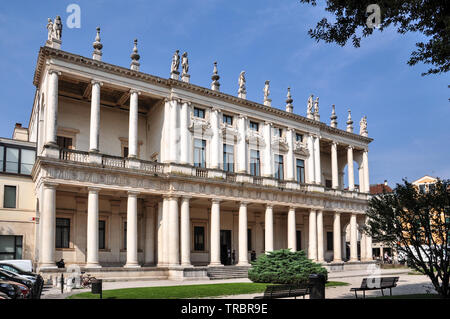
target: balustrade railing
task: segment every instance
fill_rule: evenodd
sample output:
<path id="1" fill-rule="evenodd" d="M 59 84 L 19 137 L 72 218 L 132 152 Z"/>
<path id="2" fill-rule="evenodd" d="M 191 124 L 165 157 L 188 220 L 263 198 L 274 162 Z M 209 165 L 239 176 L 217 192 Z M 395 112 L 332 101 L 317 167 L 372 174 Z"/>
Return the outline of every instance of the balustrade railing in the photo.
<path id="1" fill-rule="evenodd" d="M 106 167 L 126 168 L 125 167 L 125 158 L 121 157 L 112 156 L 108 155 L 102 155 L 102 165 Z"/>
<path id="2" fill-rule="evenodd" d="M 87 163 L 89 162 L 89 153 L 87 152 L 75 150 L 67 149 L 60 149 L 60 154 L 59 158 L 62 160 L 72 161 L 76 162 Z"/>

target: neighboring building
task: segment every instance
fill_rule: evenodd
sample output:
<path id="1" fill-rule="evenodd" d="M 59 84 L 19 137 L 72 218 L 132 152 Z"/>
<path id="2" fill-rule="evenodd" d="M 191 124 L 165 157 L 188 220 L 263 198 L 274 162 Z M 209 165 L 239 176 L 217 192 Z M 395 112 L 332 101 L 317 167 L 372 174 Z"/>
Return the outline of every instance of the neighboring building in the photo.
<path id="1" fill-rule="evenodd" d="M 414 184 L 418 189 L 419 191 L 423 192 L 427 192 L 438 180 L 439 179 L 426 175 L 412 182 L 413 186 Z"/>
<path id="2" fill-rule="evenodd" d="M 366 221 L 365 211 L 369 195 L 368 145 L 373 140 L 367 136 L 367 123 L 364 117 L 360 123 L 360 134 L 354 134 L 350 111 L 346 130 L 338 129 L 334 106 L 330 126 L 320 121 L 318 100 L 308 99 L 307 118 L 294 113 L 289 90 L 285 111 L 271 107 L 267 81 L 262 104 L 246 100 L 244 71 L 239 78 L 238 97 L 220 92 L 219 74 L 215 63 L 210 90 L 189 83 L 187 55 L 183 55 L 181 81 L 179 71 L 180 58 L 177 51 L 174 55 L 169 80 L 139 72 L 139 57 L 135 40 L 130 69 L 102 62 L 100 37 L 98 31 L 92 59 L 60 50 L 60 37 L 51 33 L 45 47 L 40 48 L 34 79 L 36 94 L 29 126 L 29 140 L 36 142 L 38 156 L 32 174 L 39 205 L 38 261 L 41 271 L 50 271 L 61 257 L 68 264 L 77 264 L 91 269 L 103 266 L 116 266 L 134 269 L 146 265 L 169 268 L 169 274 L 183 269 L 180 276 L 195 276 L 196 266 L 229 264 L 234 251 L 237 265 L 248 266 L 252 249 L 258 255 L 271 250 L 285 248 L 306 250 L 310 258 L 342 269 L 347 265 L 344 261 L 371 261 L 371 239 L 364 236 L 363 245 L 358 245 L 359 229 Z M 359 171 L 359 190 L 355 190 L 354 170 L 356 161 Z M 350 232 L 350 250 L 347 257 L 345 243 L 347 224 Z M 344 168 L 348 165 L 348 190 L 344 190 Z"/>
<path id="3" fill-rule="evenodd" d="M 11 259 L 29 259 L 34 260 L 35 256 L 35 234 L 36 200 L 34 190 L 34 184 L 31 177 L 32 168 L 35 161 L 35 143 L 28 142 L 28 129 L 21 126 L 21 124 L 16 124 L 13 136 L 13 139 L 0 138 L 0 260 Z"/>

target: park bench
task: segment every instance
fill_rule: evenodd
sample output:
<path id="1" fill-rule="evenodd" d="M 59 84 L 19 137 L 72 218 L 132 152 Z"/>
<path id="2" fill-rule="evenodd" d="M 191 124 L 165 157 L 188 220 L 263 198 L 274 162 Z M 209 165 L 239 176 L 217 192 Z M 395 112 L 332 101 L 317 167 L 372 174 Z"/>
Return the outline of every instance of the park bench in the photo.
<path id="1" fill-rule="evenodd" d="M 370 290 L 381 290 L 383 297 L 384 295 L 384 289 L 388 289 L 390 290 L 390 294 L 392 297 L 392 288 L 396 287 L 399 277 L 372 277 L 368 278 L 363 278 L 362 282 L 360 287 L 356 288 L 351 288 L 350 291 L 354 291 L 355 293 L 355 298 L 357 298 L 357 292 L 362 290 L 363 294 L 363 298 L 365 298 L 365 291 Z"/>
<path id="2" fill-rule="evenodd" d="M 297 296 L 303 296 L 303 299 L 305 299 L 305 295 L 309 294 L 309 290 L 308 286 L 304 285 L 305 286 L 299 285 L 271 285 L 266 287 L 265 291 L 263 296 L 254 297 L 254 299 L 269 299 L 282 298 L 293 297 L 296 299 Z"/>

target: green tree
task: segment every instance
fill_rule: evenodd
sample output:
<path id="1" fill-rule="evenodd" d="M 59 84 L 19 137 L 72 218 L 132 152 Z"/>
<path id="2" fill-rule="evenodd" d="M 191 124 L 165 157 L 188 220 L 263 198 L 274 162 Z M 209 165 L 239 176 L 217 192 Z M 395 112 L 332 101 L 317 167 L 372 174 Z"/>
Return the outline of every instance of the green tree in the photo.
<path id="1" fill-rule="evenodd" d="M 303 284 L 307 282 L 310 274 L 323 274 L 327 280 L 327 270 L 319 264 L 315 263 L 309 259 L 307 257 L 304 251 L 293 252 L 288 249 L 282 249 L 263 254 L 259 256 L 256 261 L 252 262 L 252 268 L 248 271 L 248 276 L 251 281 L 261 283 L 292 284 L 296 285 Z"/>
<path id="2" fill-rule="evenodd" d="M 379 195 L 371 198 L 367 211 L 369 221 L 364 231 L 378 241 L 384 242 L 397 249 L 399 256 L 404 256 L 410 267 L 428 276 L 437 292 L 443 297 L 450 298 L 449 280 L 450 268 L 449 260 L 450 256 L 450 180 L 439 181 L 426 191 L 421 190 L 404 180 L 404 184 L 398 184 L 392 193 Z"/>
<path id="3" fill-rule="evenodd" d="M 426 36 L 428 42 L 416 42 L 416 50 L 412 52 L 408 64 L 412 66 L 420 62 L 432 65 L 423 75 L 447 72 L 450 67 L 450 0 L 412 0 L 408 1 L 394 0 L 326 0 L 326 10 L 335 16 L 335 21 L 331 22 L 325 17 L 319 21 L 314 29 L 310 29 L 308 33 L 314 39 L 318 41 L 322 40 L 328 43 L 334 42 L 343 47 L 350 38 L 354 46 L 359 48 L 362 37 L 367 37 L 373 33 L 374 29 L 366 24 L 370 13 L 365 12 L 370 4 L 376 4 L 380 7 L 381 21 L 378 30 L 382 31 L 391 25 L 397 27 L 398 33 L 403 34 L 410 32 L 419 32 Z M 318 0 L 300 0 L 300 2 L 316 6 Z"/>

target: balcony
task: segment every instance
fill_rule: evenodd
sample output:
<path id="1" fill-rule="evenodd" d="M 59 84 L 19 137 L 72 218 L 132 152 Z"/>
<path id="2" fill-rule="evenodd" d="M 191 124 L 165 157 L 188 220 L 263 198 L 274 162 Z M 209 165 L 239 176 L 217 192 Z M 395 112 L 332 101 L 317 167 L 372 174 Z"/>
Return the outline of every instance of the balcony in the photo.
<path id="1" fill-rule="evenodd" d="M 199 178 L 204 179 L 212 179 L 229 183 L 233 183 L 248 184 L 248 186 L 274 188 L 284 190 L 292 190 L 301 192 L 316 193 L 321 193 L 335 197 L 343 197 L 353 199 L 368 200 L 369 194 L 352 191 L 333 189 L 328 189 L 321 185 L 299 183 L 295 181 L 281 180 L 272 177 L 258 176 L 253 176 L 249 174 L 236 173 L 215 169 L 196 167 L 189 165 L 170 163 L 161 163 L 142 160 L 132 159 L 102 154 L 91 154 L 88 152 L 66 149 L 60 149 L 59 160 L 66 162 L 76 163 L 91 166 L 116 169 L 132 170 L 144 173 L 151 173 L 157 176 L 167 177 L 171 176 Z"/>

